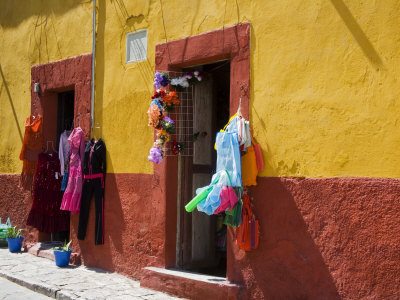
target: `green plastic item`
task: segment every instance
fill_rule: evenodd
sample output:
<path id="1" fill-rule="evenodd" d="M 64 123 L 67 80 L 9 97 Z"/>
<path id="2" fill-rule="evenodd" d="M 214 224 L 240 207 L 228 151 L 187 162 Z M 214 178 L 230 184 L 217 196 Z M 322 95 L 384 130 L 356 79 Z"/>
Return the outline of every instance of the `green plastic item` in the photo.
<path id="1" fill-rule="evenodd" d="M 209 188 L 205 189 L 200 193 L 193 198 L 185 207 L 185 210 L 188 212 L 193 212 L 193 211 L 197 206 L 200 202 L 205 200 L 214 187 L 214 185 Z"/>
<path id="2" fill-rule="evenodd" d="M 185 207 L 185 210 L 188 212 L 193 212 L 194 210 L 200 202 L 205 200 L 210 192 L 213 190 L 215 184 L 218 183 L 219 179 L 219 176 L 215 181 L 209 188 L 205 189 L 200 193 L 193 198 Z"/>

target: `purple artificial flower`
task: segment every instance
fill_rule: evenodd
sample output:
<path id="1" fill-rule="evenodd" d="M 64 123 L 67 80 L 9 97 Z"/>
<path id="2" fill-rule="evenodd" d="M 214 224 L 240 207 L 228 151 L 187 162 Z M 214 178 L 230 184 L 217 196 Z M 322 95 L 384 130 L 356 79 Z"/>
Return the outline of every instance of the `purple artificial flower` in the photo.
<path id="1" fill-rule="evenodd" d="M 169 82 L 168 76 L 164 75 L 162 75 L 162 80 L 160 82 L 161 86 L 165 87 L 168 86 Z"/>
<path id="2" fill-rule="evenodd" d="M 156 71 L 154 81 L 154 85 L 156 88 L 157 89 L 168 86 L 169 82 L 168 76 L 167 73 L 163 73 L 157 72 Z"/>
<path id="3" fill-rule="evenodd" d="M 164 122 L 172 124 L 172 125 L 176 123 L 172 120 L 172 119 L 167 116 L 165 116 L 163 120 L 164 120 Z"/>
<path id="4" fill-rule="evenodd" d="M 162 162 L 163 159 L 162 154 L 162 150 L 160 148 L 156 147 L 152 147 L 150 150 L 150 155 L 148 156 L 148 160 L 151 162 L 158 164 Z"/>
<path id="5" fill-rule="evenodd" d="M 159 89 L 161 86 L 160 82 L 162 81 L 162 74 L 158 72 L 156 72 L 155 74 L 154 83 L 154 87 L 155 85 L 156 89 Z"/>
<path id="6" fill-rule="evenodd" d="M 197 69 L 195 72 L 194 70 L 194 74 L 193 72 L 194 76 L 197 76 L 195 77 L 199 76 L 200 73 Z"/>

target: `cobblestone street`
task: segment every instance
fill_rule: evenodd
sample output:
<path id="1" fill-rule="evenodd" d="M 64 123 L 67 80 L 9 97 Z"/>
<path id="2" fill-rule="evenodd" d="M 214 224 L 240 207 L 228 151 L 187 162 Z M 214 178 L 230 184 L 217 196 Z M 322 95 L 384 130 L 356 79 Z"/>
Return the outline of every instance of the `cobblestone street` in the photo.
<path id="1" fill-rule="evenodd" d="M 102 270 L 70 265 L 69 267 L 63 268 L 57 267 L 53 261 L 43 258 L 37 257 L 27 253 L 10 253 L 7 248 L 0 249 L 0 276 L 49 297 L 60 299 L 107 299 L 118 300 L 126 299 L 157 300 L 178 299 L 168 295 L 140 287 L 139 282 L 115 273 L 110 273 Z M 7 290 L 6 294 L 0 294 L 0 299 L 47 299 L 38 294 L 37 298 L 22 296 L 26 294 L 18 292 L 19 297 L 16 298 Z M 0 289 L 5 293 L 5 289 Z M 11 285 L 6 281 L 9 287 Z"/>

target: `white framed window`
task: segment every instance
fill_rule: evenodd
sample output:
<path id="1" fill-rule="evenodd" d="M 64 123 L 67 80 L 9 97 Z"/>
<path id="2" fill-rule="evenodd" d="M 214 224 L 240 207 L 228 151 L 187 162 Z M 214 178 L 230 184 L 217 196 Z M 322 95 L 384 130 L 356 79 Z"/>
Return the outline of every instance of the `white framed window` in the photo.
<path id="1" fill-rule="evenodd" d="M 147 29 L 142 29 L 137 31 L 129 33 L 126 36 L 126 63 L 130 63 L 143 61 L 147 59 Z"/>

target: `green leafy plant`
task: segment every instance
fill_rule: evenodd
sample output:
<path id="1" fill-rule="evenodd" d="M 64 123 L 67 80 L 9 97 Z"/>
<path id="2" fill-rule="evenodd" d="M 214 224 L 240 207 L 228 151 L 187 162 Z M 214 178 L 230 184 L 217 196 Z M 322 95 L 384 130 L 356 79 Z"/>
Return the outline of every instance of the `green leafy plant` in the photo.
<path id="1" fill-rule="evenodd" d="M 65 240 L 64 243 L 62 246 L 54 247 L 53 250 L 58 251 L 69 251 L 71 250 L 70 247 L 69 247 L 72 241 L 71 239 L 68 243 Z"/>
<path id="2" fill-rule="evenodd" d="M 7 228 L 7 233 L 6 231 L 7 238 L 14 239 L 14 238 L 18 238 L 22 236 L 22 233 L 23 229 L 17 229 L 15 225 L 14 227 L 11 227 Z"/>

